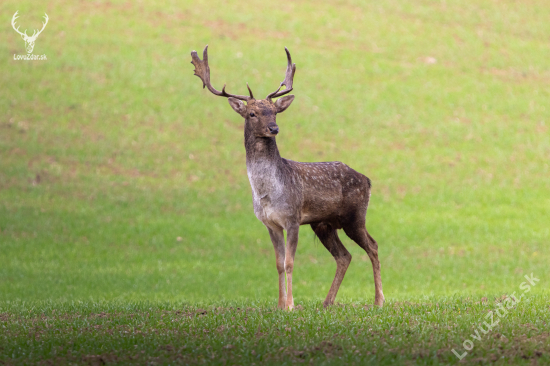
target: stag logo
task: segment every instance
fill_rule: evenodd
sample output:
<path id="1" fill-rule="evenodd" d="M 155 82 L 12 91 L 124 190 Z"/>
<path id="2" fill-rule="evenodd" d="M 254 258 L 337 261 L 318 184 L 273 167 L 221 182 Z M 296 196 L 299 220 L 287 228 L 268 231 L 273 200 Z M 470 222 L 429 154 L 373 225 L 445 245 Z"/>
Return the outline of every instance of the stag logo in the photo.
<path id="1" fill-rule="evenodd" d="M 21 36 L 25 42 L 25 47 L 28 54 L 31 54 L 33 50 L 35 43 L 36 40 L 38 36 L 43 31 L 47 24 L 49 19 L 47 15 L 46 13 L 44 17 L 45 21 L 41 30 L 40 31 L 34 30 L 32 36 L 28 36 L 26 32 L 28 31 L 26 29 L 23 33 L 19 31 L 19 27 L 16 28 L 15 22 L 18 17 L 18 12 L 17 10 L 13 17 L 11 23 L 13 28 L 17 33 L 21 35 Z"/>

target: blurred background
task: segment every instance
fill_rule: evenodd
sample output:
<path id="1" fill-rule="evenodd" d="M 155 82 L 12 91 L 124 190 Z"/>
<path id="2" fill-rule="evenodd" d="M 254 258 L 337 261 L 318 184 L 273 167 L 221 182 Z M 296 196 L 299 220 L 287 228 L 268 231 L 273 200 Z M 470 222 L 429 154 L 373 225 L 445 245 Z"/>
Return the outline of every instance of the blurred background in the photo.
<path id="1" fill-rule="evenodd" d="M 246 94 L 246 81 L 261 98 L 277 88 L 286 71 L 285 45 L 297 66 L 292 107 L 278 117 L 280 155 L 296 161 L 342 161 L 372 179 L 373 188 L 366 226 L 379 245 L 384 290 L 387 300 L 434 295 L 482 296 L 516 291 L 526 273 L 542 278 L 536 289 L 547 292 L 550 190 L 550 111 L 548 106 L 550 73 L 550 5 L 544 1 L 315 1 L 269 2 L 259 1 L 54 1 L 4 0 L 0 5 L 0 232 L 0 292 L 2 300 L 157 300 L 200 301 L 272 299 L 275 304 L 278 292 L 274 253 L 266 228 L 255 218 L 246 170 L 242 120 L 223 99 L 211 95 L 193 73 L 190 52 L 208 45 L 212 84 L 220 90 L 225 82 L 230 93 Z M 324 299 L 335 273 L 335 262 L 306 225 L 302 227 L 295 265 L 295 300 Z M 374 293 L 371 264 L 366 254 L 342 233 L 341 238 L 354 257 L 338 296 L 339 301 L 373 301 Z M 21 31 L 41 28 L 45 12 L 50 21 L 37 39 L 33 54 L 48 56 L 44 61 L 15 61 L 13 55 L 25 55 L 25 43 L 9 23 L 16 10 Z"/>

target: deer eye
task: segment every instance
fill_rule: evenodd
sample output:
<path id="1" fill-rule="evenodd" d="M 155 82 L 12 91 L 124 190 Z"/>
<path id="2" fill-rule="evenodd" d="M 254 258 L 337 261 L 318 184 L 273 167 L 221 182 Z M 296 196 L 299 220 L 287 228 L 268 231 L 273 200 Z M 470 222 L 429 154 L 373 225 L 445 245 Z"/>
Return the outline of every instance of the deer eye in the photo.
<path id="1" fill-rule="evenodd" d="M 254 112 L 251 112 L 250 115 L 251 117 L 255 117 L 255 116 Z"/>

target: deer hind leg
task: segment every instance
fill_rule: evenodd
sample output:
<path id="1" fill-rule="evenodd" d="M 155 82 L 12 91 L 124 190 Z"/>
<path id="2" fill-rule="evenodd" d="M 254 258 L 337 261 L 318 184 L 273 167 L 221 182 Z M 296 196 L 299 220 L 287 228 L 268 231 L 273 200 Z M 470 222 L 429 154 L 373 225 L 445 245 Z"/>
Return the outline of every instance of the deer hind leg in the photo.
<path id="1" fill-rule="evenodd" d="M 311 226 L 315 233 L 322 243 L 333 256 L 336 262 L 337 267 L 335 276 L 330 289 L 323 304 L 326 307 L 333 304 L 338 291 L 352 258 L 351 254 L 346 249 L 338 237 L 336 229 L 332 228 L 329 224 L 321 223 L 319 224 L 312 224 Z"/>
<path id="2" fill-rule="evenodd" d="M 382 289 L 381 272 L 380 263 L 378 257 L 378 244 L 367 231 L 363 223 L 358 225 L 348 226 L 344 226 L 343 228 L 346 234 L 362 248 L 365 250 L 371 261 L 373 270 L 375 289 L 375 305 L 382 306 L 385 300 Z"/>
<path id="3" fill-rule="evenodd" d="M 278 230 L 275 230 L 268 228 L 269 234 L 274 247 L 276 258 L 276 265 L 278 273 L 279 294 L 278 301 L 278 309 L 284 309 L 286 305 L 286 301 L 285 276 L 285 247 L 284 234 L 282 229 Z"/>

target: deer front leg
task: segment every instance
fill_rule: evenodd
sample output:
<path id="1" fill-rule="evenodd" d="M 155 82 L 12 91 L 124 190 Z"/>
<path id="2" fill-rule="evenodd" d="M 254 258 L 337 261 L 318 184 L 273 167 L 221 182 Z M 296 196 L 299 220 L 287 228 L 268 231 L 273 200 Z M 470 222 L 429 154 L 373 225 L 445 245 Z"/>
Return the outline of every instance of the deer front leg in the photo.
<path id="1" fill-rule="evenodd" d="M 285 269 L 287 281 L 287 289 L 286 308 L 290 310 L 294 309 L 294 304 L 292 292 L 292 275 L 296 250 L 297 249 L 299 229 L 299 223 L 288 228 L 287 229 L 287 242 L 285 254 Z"/>
<path id="2" fill-rule="evenodd" d="M 287 300 L 285 285 L 285 249 L 284 234 L 282 229 L 278 230 L 275 230 L 268 228 L 269 234 L 274 247 L 276 258 L 276 265 L 278 273 L 279 287 L 278 309 L 284 309 L 286 304 L 286 298 Z"/>

